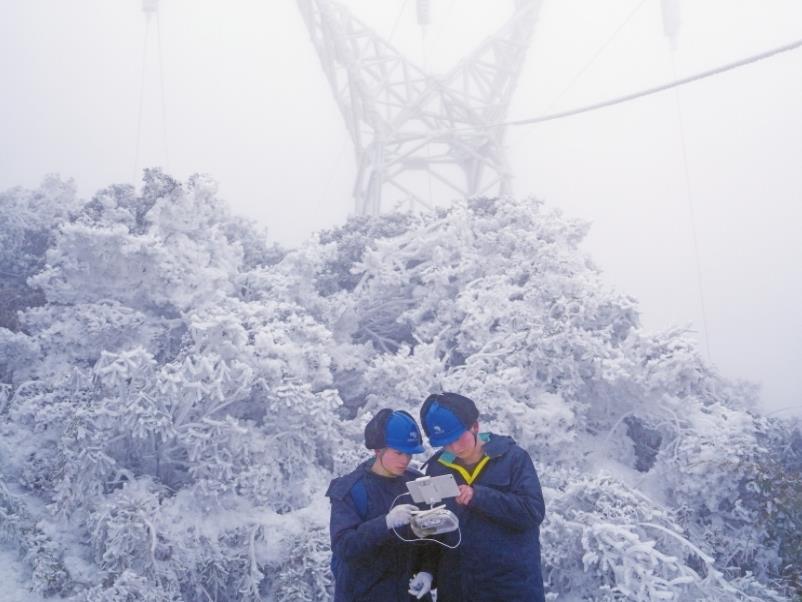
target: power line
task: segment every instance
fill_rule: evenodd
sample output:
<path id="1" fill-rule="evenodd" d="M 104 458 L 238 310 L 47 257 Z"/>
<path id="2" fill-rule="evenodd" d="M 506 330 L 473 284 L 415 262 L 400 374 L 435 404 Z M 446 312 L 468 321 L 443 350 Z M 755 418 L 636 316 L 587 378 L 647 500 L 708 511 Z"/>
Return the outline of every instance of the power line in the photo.
<path id="1" fill-rule="evenodd" d="M 162 135 L 162 143 L 164 155 L 164 162 L 163 169 L 167 169 L 169 165 L 169 157 L 167 129 L 164 70 L 164 63 L 160 22 L 160 18 L 158 10 L 158 0 L 143 0 L 143 10 L 145 14 L 145 25 L 142 60 L 137 126 L 135 154 L 132 183 L 137 185 L 142 136 L 146 87 L 148 55 L 153 18 L 155 14 L 156 41 L 158 58 Z"/>
<path id="2" fill-rule="evenodd" d="M 554 107 L 596 61 L 612 43 L 640 9 L 649 0 L 641 0 L 627 15 L 624 19 L 603 44 L 599 46 L 584 66 L 577 72 L 563 89 L 548 106 L 549 109 Z"/>
<path id="3" fill-rule="evenodd" d="M 404 0 L 394 22 L 388 39 L 388 43 L 392 43 L 394 37 L 400 24 L 402 17 L 404 13 L 409 0 Z"/>
<path id="4" fill-rule="evenodd" d="M 565 95 L 597 60 L 619 35 L 632 19 L 635 15 L 648 0 L 641 0 L 630 11 L 623 20 L 607 38 L 594 52 L 582 68 L 577 71 L 562 90 L 547 106 L 547 110 L 551 110 Z M 510 146 L 516 146 L 525 135 L 522 133 L 515 141 L 510 143 Z"/>
<path id="5" fill-rule="evenodd" d="M 141 80 L 139 100 L 135 154 L 132 182 L 135 186 L 138 179 L 138 175 L 137 171 L 139 166 L 139 158 L 141 138 L 145 87 L 148 41 L 150 30 L 150 24 L 148 19 L 144 34 L 143 53 L 141 75 Z"/>
<path id="6" fill-rule="evenodd" d="M 712 356 L 710 348 L 710 342 L 701 261 L 701 256 L 699 246 L 694 204 L 690 181 L 690 176 L 683 114 L 680 100 L 679 89 L 675 87 L 675 102 L 679 127 L 680 140 L 689 219 L 696 271 L 697 285 L 701 315 L 701 320 L 705 346 L 708 361 L 712 362 Z M 676 78 L 677 71 L 674 50 L 671 53 L 672 73 Z"/>
<path id="7" fill-rule="evenodd" d="M 494 123 L 481 126 L 467 126 L 458 130 L 471 130 L 505 126 L 516 126 L 536 124 L 571 116 L 626 102 L 674 88 L 769 58 L 776 55 L 797 49 L 802 46 L 802 38 L 792 43 L 709 70 L 658 86 L 646 89 L 642 91 L 603 101 L 582 107 L 531 118 Z"/>
<path id="8" fill-rule="evenodd" d="M 160 16 L 157 11 L 156 18 L 158 57 L 160 85 L 161 97 L 162 123 L 162 133 L 164 153 L 164 168 L 166 172 L 169 168 L 169 159 L 167 129 L 167 120 L 165 94 L 164 71 L 164 64 L 161 38 Z"/>

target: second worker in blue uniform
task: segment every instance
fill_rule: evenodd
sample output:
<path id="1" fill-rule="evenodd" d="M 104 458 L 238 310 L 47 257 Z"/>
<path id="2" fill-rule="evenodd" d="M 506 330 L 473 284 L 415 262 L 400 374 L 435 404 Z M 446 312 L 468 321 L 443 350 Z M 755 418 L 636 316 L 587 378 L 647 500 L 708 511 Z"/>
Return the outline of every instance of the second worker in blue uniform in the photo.
<path id="1" fill-rule="evenodd" d="M 425 570 L 433 575 L 439 602 L 543 602 L 545 598 L 541 568 L 539 528 L 545 514 L 545 505 L 538 476 L 529 454 L 509 437 L 479 432 L 479 413 L 472 399 L 453 393 L 429 395 L 421 409 L 421 423 L 432 446 L 442 448 L 426 462 L 426 474 L 434 476 L 452 473 L 459 486 L 460 494 L 446 501 L 446 505 L 459 519 L 462 543 L 453 550 L 434 545 L 428 548 Z M 448 534 L 446 542 L 455 535 Z"/>

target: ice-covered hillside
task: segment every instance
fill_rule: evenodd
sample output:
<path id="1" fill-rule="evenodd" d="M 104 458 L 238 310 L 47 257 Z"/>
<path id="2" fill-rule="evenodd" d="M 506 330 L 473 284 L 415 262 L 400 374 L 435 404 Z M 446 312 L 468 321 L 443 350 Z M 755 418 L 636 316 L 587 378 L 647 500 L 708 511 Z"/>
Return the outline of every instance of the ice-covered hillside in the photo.
<path id="1" fill-rule="evenodd" d="M 329 600 L 331 590 L 325 486 L 364 457 L 361 432 L 373 412 L 385 405 L 416 412 L 427 393 L 442 389 L 463 392 L 479 402 L 483 428 L 512 436 L 534 457 L 548 500 L 542 533 L 544 576 L 552 600 L 784 600 L 801 594 L 802 438 L 793 425 L 757 414 L 753 386 L 723 379 L 701 359 L 694 341 L 681 331 L 649 333 L 640 328 L 636 300 L 605 287 L 592 263 L 578 248 L 588 228 L 532 200 L 476 199 L 427 216 L 394 215 L 355 219 L 290 251 L 266 243 L 266 235 L 228 213 L 210 180 L 200 176 L 183 183 L 149 170 L 141 194 L 129 186 L 112 186 L 85 203 L 68 184 L 52 178 L 36 190 L 11 189 L 0 197 L 0 547 L 23 561 L 12 575 L 37 596 L 96 602 L 118 600 Z"/>

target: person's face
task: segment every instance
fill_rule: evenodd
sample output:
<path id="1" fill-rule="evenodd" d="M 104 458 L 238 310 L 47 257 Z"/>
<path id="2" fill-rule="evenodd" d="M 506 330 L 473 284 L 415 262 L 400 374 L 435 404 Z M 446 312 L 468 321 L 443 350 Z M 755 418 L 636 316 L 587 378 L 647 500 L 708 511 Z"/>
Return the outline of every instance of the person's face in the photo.
<path id="1" fill-rule="evenodd" d="M 453 454 L 462 460 L 471 459 L 476 455 L 478 445 L 476 435 L 478 428 L 478 424 L 474 424 L 471 428 L 462 433 L 460 437 L 453 442 L 445 446 L 445 450 Z"/>
<path id="2" fill-rule="evenodd" d="M 382 450 L 377 450 L 377 455 L 381 462 L 381 466 L 389 475 L 396 476 L 402 475 L 408 466 L 411 460 L 411 455 L 406 453 L 395 450 L 391 448 L 386 448 Z"/>

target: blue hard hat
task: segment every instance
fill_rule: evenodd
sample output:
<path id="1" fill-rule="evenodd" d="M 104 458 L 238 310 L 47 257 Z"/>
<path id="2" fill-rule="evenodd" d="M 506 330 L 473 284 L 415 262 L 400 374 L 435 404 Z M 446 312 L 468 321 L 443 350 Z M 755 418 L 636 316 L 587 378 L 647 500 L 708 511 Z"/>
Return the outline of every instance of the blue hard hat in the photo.
<path id="1" fill-rule="evenodd" d="M 400 452 L 410 454 L 422 453 L 424 450 L 422 446 L 422 437 L 417 424 L 410 414 L 401 410 L 394 411 L 387 409 L 382 409 L 373 417 L 366 427 L 365 432 L 365 444 L 368 449 L 380 449 L 388 447 Z"/>
<path id="2" fill-rule="evenodd" d="M 478 411 L 473 401 L 466 397 L 453 393 L 431 394 L 425 401 L 421 411 L 421 422 L 431 445 L 435 447 L 443 447 L 455 441 L 478 420 Z"/>
<path id="3" fill-rule="evenodd" d="M 410 454 L 421 453 L 424 451 L 422 444 L 422 437 L 417 424 L 412 416 L 405 412 L 401 411 L 395 411 L 388 420 L 385 428 L 386 436 L 386 446 L 398 451 Z"/>

